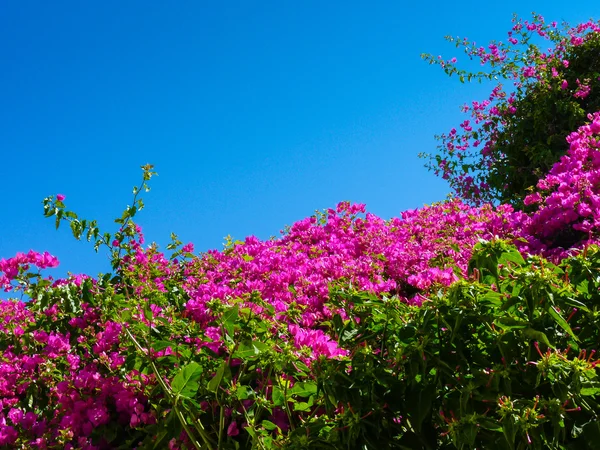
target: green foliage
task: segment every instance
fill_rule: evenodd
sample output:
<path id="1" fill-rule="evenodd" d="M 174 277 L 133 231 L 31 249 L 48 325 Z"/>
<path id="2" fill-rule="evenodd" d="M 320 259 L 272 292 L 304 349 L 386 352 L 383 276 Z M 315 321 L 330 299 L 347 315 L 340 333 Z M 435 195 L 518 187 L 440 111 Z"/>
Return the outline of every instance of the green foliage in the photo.
<path id="1" fill-rule="evenodd" d="M 536 256 L 525 260 L 516 249 L 502 241 L 478 243 L 470 267 L 473 279 L 459 281 L 448 290 L 424 302 L 421 307 L 408 306 L 392 299 L 380 299 L 363 293 L 338 290 L 333 297 L 336 305 L 345 309 L 349 319 L 334 318 L 336 337 L 353 349 L 351 361 L 323 361 L 318 386 L 327 394 L 329 410 L 332 415 L 334 402 L 346 406 L 337 419 L 344 442 L 352 442 L 353 448 L 388 448 L 413 449 L 464 448 L 524 449 L 529 448 L 578 449 L 597 448 L 597 437 L 600 430 L 598 396 L 600 389 L 595 351 L 599 341 L 600 250 L 593 245 L 582 255 L 565 261 L 558 267 Z"/>

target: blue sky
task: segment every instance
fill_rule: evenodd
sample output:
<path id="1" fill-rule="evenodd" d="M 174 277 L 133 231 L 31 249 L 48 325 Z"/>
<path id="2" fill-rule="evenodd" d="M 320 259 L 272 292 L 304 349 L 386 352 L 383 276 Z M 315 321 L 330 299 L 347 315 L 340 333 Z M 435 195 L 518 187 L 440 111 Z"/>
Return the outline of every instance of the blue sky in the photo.
<path id="1" fill-rule="evenodd" d="M 17 251 L 49 251 L 62 261 L 54 274 L 61 277 L 67 272 L 96 274 L 109 268 L 105 253 L 95 254 L 90 244 L 73 240 L 67 228 L 55 232 L 52 220 L 43 219 L 41 201 L 47 194 L 64 193 L 68 207 L 88 219 L 97 219 L 104 230 L 115 231 L 112 221 L 131 200 L 131 188 L 140 181 L 140 164 L 153 163 L 159 176 L 151 181 L 152 191 L 144 196 L 147 207 L 138 217 L 148 240 L 167 245 L 171 231 L 194 243 L 198 252 L 221 247 L 226 234 L 241 239 L 250 234 L 266 239 L 293 222 L 344 200 L 366 203 L 369 211 L 385 218 L 445 198 L 449 188 L 425 169 L 417 153 L 435 151 L 434 133 L 445 132 L 463 120 L 458 106 L 468 101 L 485 99 L 489 86 L 462 85 L 420 59 L 421 52 L 462 57 L 442 36 L 465 35 L 481 43 L 505 39 L 513 11 L 527 17 L 534 10 L 550 20 L 577 22 L 600 15 L 592 2 L 575 2 L 566 7 L 563 2 L 424 2 L 286 1 L 232 2 L 177 1 L 76 2 L 4 0 L 0 6 L 0 40 L 2 47 L 0 78 L 0 176 L 4 200 L 0 216 L 0 258 L 13 256 Z"/>

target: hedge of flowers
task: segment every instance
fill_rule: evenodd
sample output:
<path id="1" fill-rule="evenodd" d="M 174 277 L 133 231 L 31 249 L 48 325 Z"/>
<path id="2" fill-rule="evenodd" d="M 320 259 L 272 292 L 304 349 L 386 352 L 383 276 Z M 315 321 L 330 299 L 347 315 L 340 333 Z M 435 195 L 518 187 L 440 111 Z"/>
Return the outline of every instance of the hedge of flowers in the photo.
<path id="1" fill-rule="evenodd" d="M 600 392 L 594 355 L 599 337 L 597 319 L 600 213 L 600 112 L 568 137 L 569 150 L 525 200 L 532 212 L 515 211 L 510 205 L 472 207 L 457 199 L 402 213 L 401 217 L 385 220 L 366 212 L 365 206 L 342 202 L 337 207 L 295 223 L 279 239 L 230 241 L 223 250 L 196 255 L 192 244 L 183 245 L 174 234 L 165 254 L 155 244 L 145 245 L 141 229 L 132 219 L 144 205 L 140 196 L 154 173 L 151 165 L 143 166 L 143 184 L 134 190 L 134 202 L 116 221 L 121 227 L 112 235 L 67 209 L 63 194 L 44 199 L 44 214 L 68 225 L 77 239 L 84 238 L 111 253 L 113 273 L 54 280 L 45 270 L 59 265 L 56 257 L 35 251 L 0 260 L 0 284 L 5 291 L 31 299 L 2 301 L 0 310 L 0 448 L 66 449 L 377 448 L 560 448 L 591 448 L 600 426 L 595 399 Z"/>

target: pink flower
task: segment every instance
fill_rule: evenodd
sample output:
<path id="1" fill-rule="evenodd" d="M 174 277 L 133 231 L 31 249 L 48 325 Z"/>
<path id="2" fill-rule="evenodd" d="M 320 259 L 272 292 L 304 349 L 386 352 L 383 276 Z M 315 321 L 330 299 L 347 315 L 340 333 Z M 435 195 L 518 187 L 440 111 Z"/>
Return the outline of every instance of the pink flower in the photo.
<path id="1" fill-rule="evenodd" d="M 52 332 L 47 339 L 45 350 L 49 357 L 54 358 L 61 354 L 65 354 L 69 351 L 71 347 L 69 343 L 69 332 L 64 336 L 58 333 Z"/>
<path id="2" fill-rule="evenodd" d="M 97 405 L 92 408 L 87 410 L 86 413 L 88 420 L 96 427 L 108 423 L 110 418 L 105 407 Z"/>
<path id="3" fill-rule="evenodd" d="M 239 435 L 239 429 L 238 429 L 236 421 L 232 421 L 228 427 L 227 431 L 227 435 L 232 437 L 235 436 Z"/>
<path id="4" fill-rule="evenodd" d="M 9 419 L 14 423 L 12 424 L 18 425 L 21 421 L 22 420 L 24 415 L 22 411 L 19 409 L 13 408 L 9 411 L 8 415 Z"/>
<path id="5" fill-rule="evenodd" d="M 15 443 L 18 436 L 17 431 L 12 426 L 0 425 L 0 445 L 11 445 Z"/>
<path id="6" fill-rule="evenodd" d="M 573 95 L 574 97 L 583 98 L 587 97 L 589 94 L 591 90 L 590 86 L 585 83 L 581 83 L 579 79 L 576 80 L 578 87 L 576 91 Z"/>
<path id="7" fill-rule="evenodd" d="M 322 355 L 331 358 L 348 355 L 348 351 L 338 347 L 337 342 L 334 341 L 321 330 L 304 329 L 292 323 L 289 327 L 290 332 L 294 337 L 295 346 L 300 349 L 304 347 L 309 347 L 312 351 L 311 358 L 315 359 Z"/>
<path id="8" fill-rule="evenodd" d="M 181 250 L 184 253 L 193 253 L 194 251 L 194 247 L 193 243 L 189 243 L 185 245 L 184 245 Z"/>
<path id="9" fill-rule="evenodd" d="M 574 46 L 578 46 L 582 44 L 584 39 L 578 36 L 572 36 L 571 41 L 571 42 Z"/>
<path id="10" fill-rule="evenodd" d="M 56 197 L 56 199 L 60 202 L 64 201 L 66 197 L 64 196 L 66 195 L 61 194 L 57 194 Z"/>
<path id="11" fill-rule="evenodd" d="M 526 205 L 530 205 L 538 203 L 542 200 L 542 198 L 539 192 L 536 192 L 536 193 L 528 195 L 524 200 L 524 204 Z"/>

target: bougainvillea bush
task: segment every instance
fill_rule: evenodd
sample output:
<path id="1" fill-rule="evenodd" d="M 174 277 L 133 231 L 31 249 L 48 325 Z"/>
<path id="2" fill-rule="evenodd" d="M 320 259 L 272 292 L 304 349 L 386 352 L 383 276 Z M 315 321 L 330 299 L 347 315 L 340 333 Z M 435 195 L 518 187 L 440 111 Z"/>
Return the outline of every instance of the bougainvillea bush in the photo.
<path id="1" fill-rule="evenodd" d="M 470 65 L 460 58 L 444 59 L 440 56 L 422 55 L 430 63 L 440 65 L 448 75 L 457 75 L 461 81 L 488 80 L 495 83 L 488 98 L 463 105 L 462 111 L 469 116 L 457 127 L 439 136 L 438 154 L 433 155 L 421 154 L 429 159 L 427 166 L 448 181 L 457 195 L 472 204 L 480 204 L 490 201 L 510 203 L 519 208 L 523 207 L 523 199 L 535 185 L 539 177 L 544 176 L 567 150 L 566 136 L 587 120 L 587 115 L 600 110 L 600 22 L 589 21 L 572 27 L 567 24 L 547 23 L 542 16 L 534 14 L 531 21 L 514 17 L 512 27 L 505 42 L 492 41 L 486 48 L 466 39 L 446 37 L 464 51 L 466 59 L 480 62 L 483 70 L 476 72 L 460 68 Z"/>
<path id="2" fill-rule="evenodd" d="M 156 244 L 147 244 L 134 218 L 144 206 L 141 196 L 154 173 L 151 165 L 143 166 L 143 182 L 134 189 L 133 203 L 116 220 L 117 232 L 107 232 L 68 209 L 64 194 L 44 199 L 44 215 L 70 227 L 75 238 L 91 241 L 96 249 L 109 252 L 113 272 L 94 277 L 81 275 L 55 280 L 49 274 L 59 261 L 51 255 L 32 251 L 0 260 L 0 286 L 15 299 L 0 304 L 0 449 L 365 449 L 524 448 L 595 449 L 600 438 L 598 358 L 600 320 L 600 113 L 590 113 L 587 122 L 568 135 L 566 153 L 523 199 L 529 210 L 517 211 L 509 204 L 472 206 L 456 199 L 409 211 L 387 221 L 366 212 L 364 205 L 346 203 L 293 224 L 278 238 L 265 241 L 250 236 L 243 241 L 228 240 L 224 250 L 195 254 L 193 244 L 182 244 L 174 234 L 163 252 Z"/>

